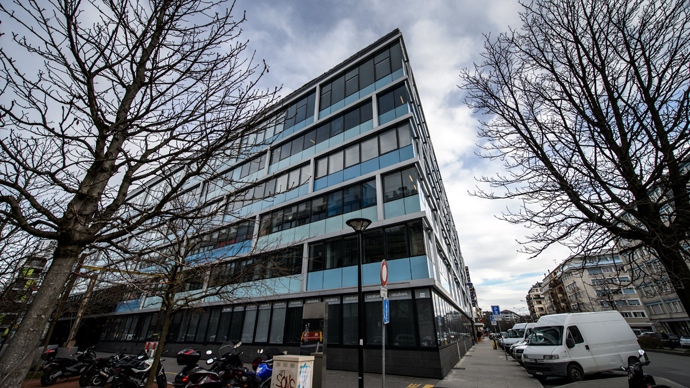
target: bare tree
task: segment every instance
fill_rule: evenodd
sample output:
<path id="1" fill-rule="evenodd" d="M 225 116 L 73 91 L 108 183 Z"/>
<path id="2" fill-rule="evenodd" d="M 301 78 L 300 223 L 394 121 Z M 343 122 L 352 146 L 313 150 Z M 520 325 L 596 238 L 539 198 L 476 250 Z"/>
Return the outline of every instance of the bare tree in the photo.
<path id="1" fill-rule="evenodd" d="M 203 308 L 213 301 L 240 301 L 259 296 L 274 295 L 280 277 L 301 274 L 302 256 L 301 248 L 287 248 L 266 252 L 252 245 L 256 219 L 241 219 L 234 209 L 237 202 L 244 203 L 244 191 L 240 190 L 229 195 L 225 200 L 195 206 L 195 201 L 190 201 L 189 193 L 183 193 L 170 203 L 170 207 L 186 216 L 165 220 L 142 232 L 127 239 L 127 249 L 105 250 L 100 262 L 106 268 L 117 268 L 100 279 L 119 286 L 125 285 L 129 292 L 136 294 L 137 298 L 145 297 L 147 305 L 160 306 L 158 318 L 158 344 L 146 386 L 151 388 L 156 380 L 156 370 L 165 345 L 173 315 L 184 309 L 192 310 Z M 225 223 L 229 218 L 235 222 Z M 223 185 L 233 185 L 227 181 Z"/>
<path id="2" fill-rule="evenodd" d="M 645 247 L 653 250 L 666 271 L 686 310 L 690 312 L 690 272 L 687 247 L 690 216 L 688 188 L 690 77 L 690 18 L 687 2 L 683 0 L 646 1 L 642 0 L 537 0 L 522 6 L 522 28 L 486 40 L 483 63 L 462 72 L 462 88 L 468 92 L 467 104 L 488 118 L 481 122 L 482 157 L 502 160 L 509 173 L 480 179 L 498 191 L 481 190 L 476 195 L 491 199 L 514 198 L 522 201 L 521 210 L 504 213 L 502 218 L 512 223 L 523 223 L 538 230 L 527 239 L 526 251 L 536 255 L 556 242 L 568 245 L 576 252 L 590 252 L 608 248 L 625 239 L 629 245 L 626 249 Z"/>
<path id="3" fill-rule="evenodd" d="M 3 386 L 18 387 L 29 367 L 28 352 L 40 337 L 47 317 L 80 254 L 90 245 L 116 242 L 155 222 L 178 217 L 165 206 L 182 190 L 217 167 L 218 159 L 233 160 L 249 149 L 241 142 L 256 126 L 255 118 L 262 115 L 277 91 L 259 91 L 255 85 L 268 67 L 254 64 L 251 54 L 246 54 L 247 42 L 239 40 L 243 19 L 232 18 L 232 5 L 221 0 L 81 1 L 26 1 L 0 4 L 0 12 L 13 32 L 5 36 L 0 49 L 0 76 L 3 101 L 0 107 L 0 123 L 5 130 L 0 140 L 0 217 L 34 237 L 57 241 L 51 265 L 37 294 L 0 364 L 0 380 Z M 146 195 L 146 201 L 128 201 L 134 190 L 150 180 L 168 178 Z M 38 66 L 34 75 L 28 72 Z"/>

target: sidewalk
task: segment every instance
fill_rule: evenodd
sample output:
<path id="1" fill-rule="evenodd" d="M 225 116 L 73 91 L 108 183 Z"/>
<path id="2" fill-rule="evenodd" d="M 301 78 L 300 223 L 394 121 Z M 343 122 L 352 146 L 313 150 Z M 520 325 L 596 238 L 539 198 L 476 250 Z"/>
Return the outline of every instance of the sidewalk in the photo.
<path id="1" fill-rule="evenodd" d="M 443 380 L 437 383 L 436 388 L 543 388 L 538 380 L 532 377 L 516 362 L 509 357 L 507 361 L 503 352 L 499 349 L 494 351 L 492 341 L 485 339 L 471 348 L 468 352 Z"/>
<path id="2" fill-rule="evenodd" d="M 467 353 L 442 380 L 407 376 L 386 375 L 386 388 L 543 388 L 542 384 L 530 375 L 516 362 L 509 357 L 507 361 L 504 353 L 501 349 L 493 350 L 492 341 L 486 339 L 469 349 Z M 627 388 L 627 378 L 623 371 L 592 376 L 586 376 L 584 381 L 569 384 L 566 379 L 549 378 L 544 385 L 549 387 L 586 388 Z M 323 388 L 351 388 L 357 386 L 357 372 L 332 370 L 327 370 L 323 377 Z M 176 373 L 180 367 L 176 365 L 174 357 L 164 357 L 164 364 L 170 388 Z M 381 374 L 365 373 L 364 380 L 366 388 L 378 388 L 382 386 L 382 378 Z M 66 381 L 61 379 L 53 386 L 57 388 L 75 388 L 79 386 L 77 376 Z M 655 376 L 657 384 L 665 384 L 675 388 L 685 388 L 681 385 L 675 384 L 666 379 Z M 21 388 L 36 388 L 41 387 L 39 380 L 31 380 L 24 383 Z"/>

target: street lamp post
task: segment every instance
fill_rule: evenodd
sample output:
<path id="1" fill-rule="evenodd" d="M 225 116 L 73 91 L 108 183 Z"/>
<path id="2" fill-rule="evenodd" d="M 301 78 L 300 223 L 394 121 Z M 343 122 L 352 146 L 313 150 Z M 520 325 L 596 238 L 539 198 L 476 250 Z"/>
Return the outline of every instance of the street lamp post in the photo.
<path id="1" fill-rule="evenodd" d="M 346 224 L 352 228 L 357 235 L 358 241 L 358 342 L 358 383 L 359 388 L 364 388 L 363 371 L 364 347 L 364 342 L 363 338 L 364 332 L 365 317 L 364 300 L 362 289 L 362 277 L 363 255 L 363 244 L 362 233 L 372 222 L 371 220 L 364 218 L 355 218 L 346 221 Z"/>

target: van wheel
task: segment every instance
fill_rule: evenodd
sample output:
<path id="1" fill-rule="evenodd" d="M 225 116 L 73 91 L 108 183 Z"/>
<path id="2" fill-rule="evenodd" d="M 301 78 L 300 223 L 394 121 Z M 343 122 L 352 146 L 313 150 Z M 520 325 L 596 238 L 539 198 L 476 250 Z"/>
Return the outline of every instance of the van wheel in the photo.
<path id="1" fill-rule="evenodd" d="M 572 364 L 568 366 L 567 371 L 567 375 L 570 380 L 574 382 L 581 381 L 583 380 L 584 376 L 582 369 L 577 365 Z"/>

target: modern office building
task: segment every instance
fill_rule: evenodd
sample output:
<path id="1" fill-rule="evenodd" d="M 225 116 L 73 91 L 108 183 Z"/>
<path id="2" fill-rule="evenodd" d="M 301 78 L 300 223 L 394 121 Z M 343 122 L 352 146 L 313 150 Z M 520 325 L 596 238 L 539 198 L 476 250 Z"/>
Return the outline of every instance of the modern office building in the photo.
<path id="1" fill-rule="evenodd" d="M 471 295 L 456 230 L 402 35 L 397 29 L 287 96 L 274 113 L 281 118 L 259 135 L 271 143 L 258 148 L 252 157 L 227 163 L 227 169 L 218 173 L 256 182 L 245 188 L 247 201 L 233 203 L 243 222 L 229 216 L 217 230 L 203 237 L 198 254 L 234 257 L 226 265 L 227 272 L 248 262 L 257 246 L 266 255 L 274 248 L 289 258 L 288 273 L 272 274 L 265 272 L 247 281 L 270 283 L 271 295 L 250 295 L 239 303 L 211 299 L 195 310 L 176 314 L 165 346 L 172 351 L 191 346 L 202 349 L 229 340 L 242 341 L 247 353 L 256 348 L 276 346 L 294 353 L 300 341 L 303 306 L 320 301 L 328 303 L 327 362 L 329 369 L 357 370 L 357 237 L 346 221 L 360 217 L 374 221 L 363 234 L 364 248 L 363 278 L 366 314 L 365 371 L 381 371 L 381 320 L 380 271 L 382 259 L 387 261 L 389 272 L 390 323 L 386 327 L 386 373 L 441 378 L 453 367 L 472 342 Z M 90 317 L 106 324 L 97 343 L 100 350 L 120 350 L 125 346 L 132 349 L 153 337 L 161 299 L 132 293 L 108 318 Z M 208 181 L 203 184 L 196 202 L 221 201 L 230 189 Z M 187 291 L 211 287 L 222 271 L 194 281 Z M 132 193 L 141 204 L 147 202 L 145 194 Z"/>

